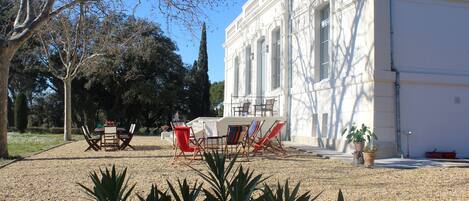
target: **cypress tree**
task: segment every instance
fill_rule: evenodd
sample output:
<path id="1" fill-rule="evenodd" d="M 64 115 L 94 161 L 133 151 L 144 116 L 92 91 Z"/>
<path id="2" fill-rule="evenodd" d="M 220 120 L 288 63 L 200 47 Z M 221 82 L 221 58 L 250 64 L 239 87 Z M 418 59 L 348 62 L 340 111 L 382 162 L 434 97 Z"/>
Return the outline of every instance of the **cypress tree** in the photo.
<path id="1" fill-rule="evenodd" d="M 8 127 L 13 127 L 14 125 L 14 118 L 13 107 L 13 103 L 10 97 L 8 97 L 7 114 L 8 112 Z"/>
<path id="2" fill-rule="evenodd" d="M 196 80 L 199 84 L 200 96 L 200 103 L 201 101 L 200 110 L 200 116 L 209 116 L 211 115 L 210 108 L 210 83 L 208 73 L 208 55 L 207 50 L 206 31 L 206 27 L 205 22 L 202 27 L 201 42 L 200 40 L 199 54 L 197 64 L 197 69 L 198 75 Z"/>
<path id="3" fill-rule="evenodd" d="M 27 127 L 28 121 L 28 110 L 27 99 L 25 95 L 26 94 L 20 93 L 22 94 L 18 95 L 15 101 L 15 124 L 16 128 L 21 132 L 19 133 L 23 133 Z"/>

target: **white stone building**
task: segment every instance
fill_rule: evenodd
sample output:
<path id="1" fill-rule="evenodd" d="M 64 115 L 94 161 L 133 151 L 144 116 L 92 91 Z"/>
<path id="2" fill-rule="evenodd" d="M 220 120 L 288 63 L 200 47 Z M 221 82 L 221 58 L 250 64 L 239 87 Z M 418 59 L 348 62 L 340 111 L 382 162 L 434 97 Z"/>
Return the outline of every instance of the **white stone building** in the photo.
<path id="1" fill-rule="evenodd" d="M 346 146 L 341 131 L 353 122 L 359 124 L 364 123 L 374 128 L 379 138 L 379 156 L 384 157 L 406 155 L 410 152 L 410 157 L 422 157 L 426 151 L 437 149 L 443 151 L 456 151 L 459 157 L 469 157 L 469 128 L 469 72 L 469 0 L 249 0 L 244 4 L 242 13 L 226 28 L 225 55 L 225 116 L 232 116 L 231 105 L 245 101 L 258 103 L 269 97 L 274 97 L 277 101 L 274 115 L 287 119 L 288 125 L 286 132 L 294 143 L 315 145 L 350 153 L 352 147 Z"/>

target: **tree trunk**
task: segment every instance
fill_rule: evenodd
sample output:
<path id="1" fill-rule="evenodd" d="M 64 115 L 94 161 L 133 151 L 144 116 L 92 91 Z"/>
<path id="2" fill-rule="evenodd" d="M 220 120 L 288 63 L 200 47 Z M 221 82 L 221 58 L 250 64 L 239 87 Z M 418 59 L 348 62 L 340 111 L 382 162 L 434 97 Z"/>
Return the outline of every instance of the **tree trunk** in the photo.
<path id="1" fill-rule="evenodd" d="M 71 89 L 71 84 L 72 80 L 70 79 L 65 79 L 63 80 L 64 84 L 64 140 L 67 141 L 71 141 L 72 139 L 72 110 L 71 97 L 72 99 L 71 93 L 72 87 Z"/>
<path id="2" fill-rule="evenodd" d="M 4 47 L 0 47 L 0 157 L 7 157 L 8 155 L 7 143 L 8 115 L 8 80 L 10 63 L 13 55 L 15 54 L 13 49 Z"/>

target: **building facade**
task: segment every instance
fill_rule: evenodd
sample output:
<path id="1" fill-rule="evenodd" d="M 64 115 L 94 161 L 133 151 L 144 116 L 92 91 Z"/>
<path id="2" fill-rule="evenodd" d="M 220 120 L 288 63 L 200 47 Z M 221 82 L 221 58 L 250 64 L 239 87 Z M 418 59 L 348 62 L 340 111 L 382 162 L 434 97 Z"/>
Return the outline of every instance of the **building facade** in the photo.
<path id="1" fill-rule="evenodd" d="M 422 157 L 426 151 L 438 150 L 445 151 L 456 151 L 460 157 L 469 156 L 469 133 L 464 126 L 469 119 L 469 2 L 461 0 L 248 0 L 243 7 L 242 13 L 226 28 L 225 55 L 225 116 L 232 116 L 231 107 L 245 101 L 258 104 L 268 98 L 276 98 L 275 115 L 286 118 L 289 122 L 286 132 L 292 142 L 329 148 L 350 153 L 351 147 L 346 145 L 342 131 L 353 123 L 359 125 L 363 123 L 373 128 L 378 136 L 379 156 L 384 157 L 407 155 L 414 157 Z"/>

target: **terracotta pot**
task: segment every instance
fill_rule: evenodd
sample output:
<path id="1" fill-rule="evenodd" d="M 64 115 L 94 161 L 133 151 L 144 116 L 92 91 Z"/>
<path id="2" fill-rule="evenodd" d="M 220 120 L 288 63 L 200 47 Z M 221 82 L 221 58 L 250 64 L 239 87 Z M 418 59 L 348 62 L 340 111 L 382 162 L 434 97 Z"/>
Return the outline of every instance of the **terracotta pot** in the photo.
<path id="1" fill-rule="evenodd" d="M 374 166 L 374 162 L 376 154 L 377 153 L 369 153 L 365 152 L 363 153 L 364 157 L 364 166 L 368 168 L 372 167 Z"/>
<path id="2" fill-rule="evenodd" d="M 364 146 L 364 142 L 360 142 L 358 143 L 354 143 L 355 147 L 355 151 L 358 152 L 363 152 Z"/>

